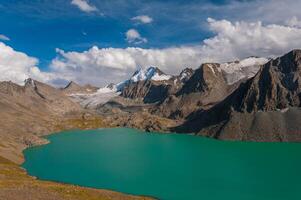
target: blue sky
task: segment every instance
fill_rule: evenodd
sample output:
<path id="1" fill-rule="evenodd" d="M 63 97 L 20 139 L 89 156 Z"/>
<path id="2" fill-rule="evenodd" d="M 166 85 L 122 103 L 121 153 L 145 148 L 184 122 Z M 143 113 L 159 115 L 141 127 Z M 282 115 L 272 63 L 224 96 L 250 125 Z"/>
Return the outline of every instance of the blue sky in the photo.
<path id="1" fill-rule="evenodd" d="M 125 39 L 124 33 L 131 28 L 137 29 L 144 37 L 148 38 L 148 43 L 137 45 L 144 48 L 155 47 L 160 48 L 173 45 L 190 44 L 198 43 L 208 36 L 208 31 L 201 26 L 202 20 L 206 21 L 206 16 L 195 15 L 186 20 L 184 16 L 190 14 L 181 12 L 181 6 L 187 6 L 186 1 L 145 1 L 145 3 L 138 1 L 116 1 L 92 0 L 89 2 L 99 8 L 99 12 L 86 13 L 81 11 L 67 0 L 0 0 L 0 18 L 1 34 L 8 35 L 11 40 L 6 43 L 18 50 L 25 52 L 29 55 L 40 58 L 41 66 L 46 67 L 51 60 L 55 55 L 55 48 L 60 48 L 68 51 L 73 50 L 82 51 L 94 45 L 105 47 L 125 47 L 129 45 Z M 141 14 L 150 16 L 154 19 L 153 23 L 146 25 L 137 25 L 130 19 Z M 218 5 L 224 3 L 223 1 L 212 1 Z M 159 15 L 158 6 L 163 13 Z M 209 1 L 203 1 L 205 4 Z"/>
<path id="2" fill-rule="evenodd" d="M 244 0 L 240 1 L 234 0 L 151 0 L 72 0 L 0 0 L 0 34 L 10 39 L 1 41 L 18 52 L 23 52 L 29 57 L 36 58 L 39 62 L 34 64 L 43 72 L 52 72 L 57 66 L 53 67 L 53 62 L 58 60 L 60 65 L 64 64 L 64 72 L 70 68 L 83 71 L 90 71 L 83 64 L 75 63 L 76 59 L 72 52 L 83 53 L 89 51 L 94 45 L 100 49 L 92 56 L 98 64 L 101 56 L 106 56 L 102 48 L 113 48 L 114 52 L 118 48 L 125 50 L 129 47 L 138 47 L 144 50 L 162 49 L 164 53 L 171 48 L 187 47 L 203 51 L 197 54 L 204 58 L 209 51 L 204 52 L 206 48 L 218 48 L 211 42 L 216 36 L 219 42 L 224 39 L 228 40 L 229 34 L 239 34 L 234 32 L 226 33 L 229 22 L 238 32 L 245 28 L 243 23 L 247 23 L 247 28 L 254 29 L 251 23 L 261 22 L 259 30 L 266 31 L 266 27 L 272 25 L 299 28 L 299 20 L 301 16 L 299 9 L 300 1 L 292 1 L 286 2 L 278 0 L 261 1 L 257 0 Z M 239 59 L 250 54 L 263 54 L 267 56 L 279 54 L 291 47 L 300 47 L 289 45 L 282 47 L 269 37 L 263 41 L 271 39 L 269 43 L 274 42 L 268 50 L 266 46 L 259 46 L 239 52 L 235 50 L 237 41 L 232 41 L 232 51 L 225 56 L 209 56 L 211 60 Z M 115 72 L 119 70 L 120 79 L 128 75 L 136 66 L 123 69 L 102 63 L 98 67 L 101 72 L 111 69 Z M 132 19 L 138 16 L 146 16 L 152 19 L 150 23 L 143 23 Z M 170 66 L 159 66 L 173 73 L 178 72 L 180 67 L 174 69 Z M 199 66 L 201 61 L 196 58 L 195 63 L 190 62 L 186 64 L 194 67 Z M 130 30 L 135 30 L 131 34 L 134 40 L 126 39 L 126 33 Z M 145 66 L 143 62 L 137 61 L 136 55 L 134 64 Z M 85 10 L 78 5 L 84 3 L 89 7 Z M 145 62 L 145 65 L 156 64 L 161 62 Z M 207 18 L 213 18 L 217 22 L 209 22 Z M 78 80 L 84 84 L 90 80 Z M 69 79 L 76 79 L 72 75 L 68 74 Z M 210 39 L 210 45 L 206 44 L 206 39 Z M 288 39 L 281 37 L 285 43 Z M 155 55 L 148 51 L 150 57 Z M 132 61 L 126 60 L 125 65 Z M 236 21 L 241 23 L 236 27 Z M 180 65 L 186 65 L 181 60 Z M 99 84 L 103 82 L 91 81 Z M 260 41 L 264 38 L 255 38 Z M 65 54 L 59 53 L 62 49 Z M 272 51 L 272 47 L 277 49 Z M 182 50 L 176 49 L 177 52 Z"/>
<path id="3" fill-rule="evenodd" d="M 231 3 L 231 1 L 221 0 L 215 0 L 187 1 L 183 0 L 143 1 L 139 1 L 131 0 L 127 1 L 119 0 L 115 1 L 109 0 L 90 0 L 89 3 L 100 9 L 96 12 L 83 12 L 78 8 L 71 4 L 69 0 L 0 0 L 0 20 L 1 34 L 8 35 L 11 40 L 6 42 L 17 50 L 25 52 L 29 55 L 39 58 L 40 62 L 40 67 L 47 68 L 48 64 L 56 54 L 55 48 L 59 48 L 69 51 L 73 50 L 78 51 L 84 50 L 94 45 L 102 47 L 121 47 L 134 46 L 126 41 L 124 33 L 131 28 L 139 29 L 139 33 L 148 39 L 147 43 L 136 45 L 145 48 L 153 47 L 158 48 L 187 44 L 198 44 L 205 38 L 212 35 L 207 29 L 205 22 L 208 16 L 221 17 L 214 9 L 200 12 L 194 8 L 205 6 L 218 6 L 221 8 L 227 4 Z M 147 15 L 153 18 L 153 23 L 146 25 L 138 25 L 132 22 L 131 18 L 139 15 Z M 224 19 L 228 16 L 222 16 Z"/>

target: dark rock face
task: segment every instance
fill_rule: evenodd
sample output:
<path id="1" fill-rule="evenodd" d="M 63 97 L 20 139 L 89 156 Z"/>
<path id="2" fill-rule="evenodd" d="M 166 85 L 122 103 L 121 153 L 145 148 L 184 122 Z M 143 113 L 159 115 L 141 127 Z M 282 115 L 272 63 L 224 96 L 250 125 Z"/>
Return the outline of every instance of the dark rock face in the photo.
<path id="1" fill-rule="evenodd" d="M 209 90 L 216 86 L 214 85 L 220 84 L 224 85 L 225 83 L 224 79 L 221 72 L 218 69 L 219 64 L 211 63 L 206 63 L 208 64 L 203 64 L 201 67 L 196 70 L 189 80 L 187 80 L 182 88 L 177 94 L 177 96 L 187 94 L 198 92 L 204 92 Z"/>
<path id="2" fill-rule="evenodd" d="M 289 106 L 294 107 L 299 107 L 300 105 L 301 83 L 300 85 L 301 77 L 301 50 L 295 50 L 281 57 L 271 61 L 265 65 L 253 79 L 247 83 L 245 91 L 241 91 L 244 98 L 240 100 L 241 104 L 236 106 L 236 110 L 245 110 L 249 112 L 259 111 L 257 110 L 269 111 L 277 109 L 283 109 Z"/>
<path id="3" fill-rule="evenodd" d="M 189 115 L 186 122 L 181 126 L 174 129 L 181 132 L 195 132 L 206 136 L 223 139 L 264 141 L 301 141 L 301 111 L 300 107 L 301 87 L 300 83 L 301 73 L 301 50 L 294 50 L 283 56 L 271 61 L 264 65 L 254 77 L 241 84 L 232 94 L 218 104 L 207 110 L 201 109 Z"/>
<path id="4" fill-rule="evenodd" d="M 159 108 L 154 110 L 154 113 L 161 114 L 162 116 L 175 119 L 184 118 L 192 112 L 197 110 L 201 108 L 208 108 L 220 101 L 228 94 L 229 88 L 222 74 L 218 69 L 219 64 L 214 64 L 208 63 L 203 65 L 195 71 L 192 75 L 174 95 L 167 98 L 159 106 Z"/>
<path id="5" fill-rule="evenodd" d="M 169 95 L 172 90 L 172 85 L 167 83 L 160 82 L 148 80 L 144 81 L 141 81 L 129 84 L 123 90 L 121 94 L 122 97 L 134 99 L 139 99 L 143 101 L 145 103 L 153 103 L 162 101 Z"/>

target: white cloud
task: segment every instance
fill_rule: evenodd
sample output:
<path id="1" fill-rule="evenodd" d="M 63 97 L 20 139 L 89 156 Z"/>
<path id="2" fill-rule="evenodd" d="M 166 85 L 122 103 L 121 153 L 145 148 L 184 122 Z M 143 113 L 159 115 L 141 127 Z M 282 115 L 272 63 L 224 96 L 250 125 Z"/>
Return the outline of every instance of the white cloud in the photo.
<path id="1" fill-rule="evenodd" d="M 10 39 L 10 38 L 2 34 L 0 34 L 0 40 L 2 40 L 9 41 Z"/>
<path id="2" fill-rule="evenodd" d="M 226 20 L 216 20 L 209 18 L 208 22 L 210 30 L 216 35 L 205 40 L 200 44 L 196 46 L 191 46 L 173 47 L 161 49 L 125 48 L 101 48 L 95 47 L 83 52 L 65 52 L 59 49 L 57 58 L 52 61 L 52 70 L 59 74 L 64 74 L 66 78 L 83 83 L 92 83 L 98 85 L 103 85 L 112 82 L 117 82 L 128 77 L 138 67 L 157 66 L 167 73 L 175 74 L 180 72 L 185 67 L 191 67 L 195 68 L 199 66 L 204 62 L 225 62 L 244 58 L 250 56 L 257 56 L 272 57 L 281 55 L 295 48 L 301 48 L 301 28 L 295 27 L 275 25 L 276 24 L 265 25 L 260 22 L 250 23 L 241 21 L 233 23 Z M 141 36 L 133 30 L 128 39 L 140 38 Z"/>
<path id="3" fill-rule="evenodd" d="M 139 32 L 137 30 L 133 29 L 129 29 L 126 33 L 126 40 L 130 43 L 138 44 L 142 43 L 146 43 L 147 41 L 147 39 L 141 36 Z"/>
<path id="4" fill-rule="evenodd" d="M 132 20 L 135 21 L 139 23 L 146 24 L 150 23 L 154 20 L 149 16 L 147 15 L 138 15 L 140 16 L 133 17 Z"/>
<path id="5" fill-rule="evenodd" d="M 53 59 L 48 73 L 41 72 L 37 66 L 38 60 L 16 51 L 0 42 L 0 80 L 13 80 L 21 84 L 26 77 L 31 77 L 51 83 L 57 83 L 63 80 L 72 80 L 81 83 L 89 83 L 100 86 L 113 82 L 116 83 L 128 77 L 139 67 L 157 66 L 167 73 L 176 74 L 180 72 L 184 67 L 191 67 L 195 68 L 199 66 L 204 62 L 224 62 L 244 58 L 250 56 L 257 56 L 272 57 L 281 55 L 293 49 L 301 48 L 301 28 L 294 23 L 288 25 L 264 24 L 260 22 L 251 23 L 243 21 L 233 23 L 227 20 L 216 20 L 209 18 L 208 23 L 210 30 L 215 34 L 198 45 L 194 46 L 168 47 L 170 48 L 156 49 L 152 48 L 148 49 L 130 47 L 128 48 L 100 48 L 95 46 L 83 52 L 66 52 L 57 48 L 57 57 Z M 135 42 L 137 38 L 142 38 L 139 33 L 135 31 L 129 34 L 129 39 Z"/>
<path id="6" fill-rule="evenodd" d="M 41 72 L 39 68 L 37 67 L 38 63 L 38 59 L 29 56 L 21 52 L 16 51 L 10 47 L 1 42 L 0 43 L 0 81 L 12 81 L 19 84 L 23 84 L 25 79 L 31 77 L 38 80 L 42 81 L 46 81 L 46 82 L 50 80 L 52 75 L 47 73 Z"/>
<path id="7" fill-rule="evenodd" d="M 86 12 L 91 12 L 99 10 L 95 7 L 96 6 L 90 5 L 88 0 L 72 0 L 71 3 L 73 5 L 77 6 L 81 11 Z"/>
<path id="8" fill-rule="evenodd" d="M 297 27 L 282 26 L 273 24 L 267 25 L 263 25 L 260 21 L 253 23 L 248 23 L 243 21 L 232 23 L 226 20 L 216 20 L 209 18 L 208 21 L 211 32 L 212 31 L 217 35 L 204 41 L 201 50 L 202 57 L 212 60 L 225 61 L 232 59 L 241 58 L 254 55 L 255 56 L 263 56 L 268 57 L 277 56 L 296 48 L 301 48 L 301 29 Z"/>
<path id="9" fill-rule="evenodd" d="M 176 72 L 184 66 L 200 65 L 194 63 L 200 63 L 201 59 L 196 55 L 197 51 L 192 47 L 186 47 L 159 49 L 150 49 L 134 48 L 134 47 L 122 49 L 123 48 L 103 48 L 93 47 L 87 51 L 81 52 L 65 52 L 58 49 L 57 51 L 59 55 L 52 63 L 51 68 L 56 74 L 64 74 L 65 78 L 82 83 L 92 83 L 96 85 L 103 85 L 112 82 L 116 83 L 127 78 L 139 67 L 158 66 L 163 70 L 172 71 Z"/>
<path id="10" fill-rule="evenodd" d="M 294 27 L 301 28 L 301 21 L 295 16 L 290 19 L 286 21 L 286 24 L 291 27 Z"/>

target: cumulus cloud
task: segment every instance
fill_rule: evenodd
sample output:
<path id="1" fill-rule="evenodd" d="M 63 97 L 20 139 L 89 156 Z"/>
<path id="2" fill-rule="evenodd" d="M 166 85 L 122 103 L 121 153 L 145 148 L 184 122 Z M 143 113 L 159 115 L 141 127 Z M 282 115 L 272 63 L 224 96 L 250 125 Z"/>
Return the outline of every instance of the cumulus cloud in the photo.
<path id="1" fill-rule="evenodd" d="M 147 39 L 141 36 L 139 32 L 137 30 L 133 29 L 129 29 L 126 33 L 126 40 L 130 43 L 138 44 L 143 43 L 147 43 Z"/>
<path id="2" fill-rule="evenodd" d="M 31 77 L 37 80 L 44 81 L 48 81 L 52 78 L 52 74 L 45 73 L 40 71 L 40 70 L 37 66 L 39 61 L 35 58 L 29 56 L 24 53 L 16 51 L 12 48 L 4 44 L 5 43 L 0 42 L 0 80 L 3 81 L 12 81 L 18 84 L 23 84 L 25 79 Z"/>
<path id="3" fill-rule="evenodd" d="M 142 24 L 147 24 L 152 22 L 153 20 L 150 16 L 146 15 L 138 15 L 140 16 L 133 17 L 132 20 Z"/>
<path id="4" fill-rule="evenodd" d="M 185 67 L 191 67 L 195 68 L 199 66 L 204 62 L 225 62 L 252 56 L 275 57 L 283 54 L 295 48 L 301 48 L 301 28 L 289 26 L 274 25 L 276 24 L 265 25 L 261 22 L 250 23 L 242 21 L 233 23 L 227 20 L 217 20 L 209 18 L 207 21 L 210 29 L 215 35 L 205 40 L 198 45 L 194 46 L 173 47 L 161 49 L 125 48 L 99 48 L 95 46 L 88 50 L 83 52 L 65 52 L 62 50 L 58 50 L 58 56 L 52 61 L 52 70 L 59 74 L 65 74 L 66 78 L 84 83 L 93 83 L 97 85 L 102 85 L 111 82 L 117 82 L 129 76 L 136 68 L 140 67 L 157 66 L 167 73 L 175 74 L 180 72 Z M 133 40 L 142 37 L 133 30 L 128 39 Z"/>
<path id="5" fill-rule="evenodd" d="M 138 67 L 159 66 L 164 70 L 175 71 L 180 68 L 187 65 L 192 65 L 201 61 L 201 59 L 195 60 L 198 56 L 194 54 L 198 52 L 192 47 L 186 47 L 159 49 L 145 49 L 132 47 L 123 49 L 121 48 L 99 48 L 95 46 L 87 51 L 81 52 L 65 52 L 62 50 L 58 49 L 58 57 L 52 61 L 51 68 L 56 74 L 64 74 L 65 78 L 82 83 L 92 83 L 96 85 L 104 85 L 113 82 L 118 82 L 125 79 L 135 71 Z M 172 54 L 173 58 L 170 57 Z"/>
<path id="6" fill-rule="evenodd" d="M 0 40 L 2 40 L 9 41 L 10 39 L 10 38 L 2 34 L 0 34 Z"/>
<path id="7" fill-rule="evenodd" d="M 208 21 L 210 30 L 216 34 L 214 37 L 204 40 L 201 50 L 202 57 L 212 60 L 225 61 L 230 59 L 243 58 L 251 55 L 260 56 L 271 57 L 280 55 L 292 49 L 301 48 L 301 29 L 297 27 L 282 26 L 274 24 L 266 25 L 259 21 L 254 23 L 249 23 L 242 21 L 233 23 L 226 20 L 216 20 L 209 18 Z"/>
<path id="8" fill-rule="evenodd" d="M 77 6 L 81 11 L 86 12 L 91 12 L 99 10 L 95 7 L 96 6 L 90 5 L 88 0 L 72 0 L 71 3 L 73 5 Z"/>
<path id="9" fill-rule="evenodd" d="M 167 73 L 176 74 L 180 72 L 184 67 L 191 67 L 195 68 L 199 66 L 204 62 L 225 62 L 252 56 L 273 57 L 281 55 L 293 49 L 301 48 L 301 28 L 295 22 L 287 25 L 265 24 L 261 22 L 247 22 L 243 21 L 233 22 L 226 20 L 217 20 L 209 18 L 207 21 L 209 28 L 215 35 L 206 39 L 199 44 L 194 46 L 186 46 L 157 49 L 152 48 L 148 49 L 131 47 L 125 48 L 102 48 L 94 46 L 86 51 L 80 52 L 71 51 L 67 52 L 57 48 L 57 56 L 53 59 L 48 73 L 41 72 L 37 66 L 38 60 L 16 51 L 0 42 L 0 79 L 13 80 L 21 83 L 27 76 L 34 76 L 47 82 L 55 84 L 63 83 L 66 80 L 72 80 L 82 84 L 89 83 L 100 86 L 113 82 L 118 82 L 128 77 L 139 67 L 157 66 Z M 127 39 L 131 39 L 132 42 L 143 37 L 133 31 Z"/>
<path id="10" fill-rule="evenodd" d="M 290 19 L 286 21 L 286 24 L 291 27 L 294 27 L 301 28 L 301 21 L 295 16 Z"/>

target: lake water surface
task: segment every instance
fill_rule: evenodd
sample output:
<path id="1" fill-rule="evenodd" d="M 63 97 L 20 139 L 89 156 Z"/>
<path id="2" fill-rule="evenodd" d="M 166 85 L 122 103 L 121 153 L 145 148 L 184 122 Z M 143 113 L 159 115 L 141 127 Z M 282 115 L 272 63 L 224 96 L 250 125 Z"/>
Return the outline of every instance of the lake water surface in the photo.
<path id="1" fill-rule="evenodd" d="M 291 143 L 262 143 L 226 142 L 188 135 L 145 133 L 138 130 L 122 128 L 82 131 L 74 131 L 64 132 L 47 137 L 51 142 L 50 144 L 24 150 L 26 161 L 23 165 L 30 175 L 34 175 L 44 180 L 50 180 L 97 188 L 108 189 L 138 195 L 147 195 L 166 200 L 276 200 L 290 200 L 301 199 L 301 144 Z"/>

